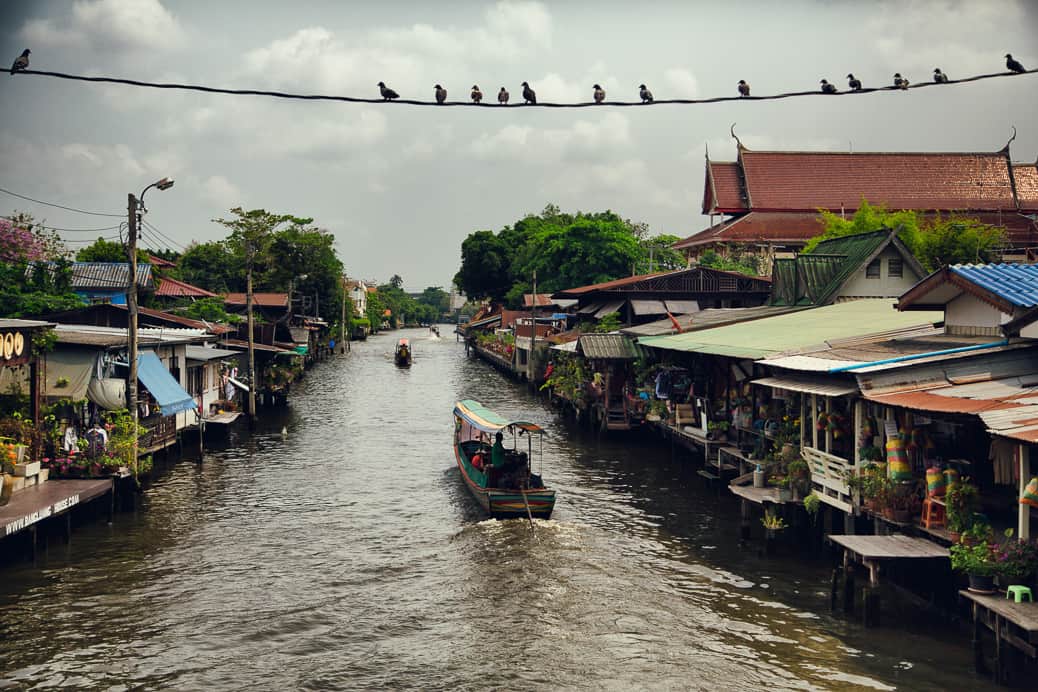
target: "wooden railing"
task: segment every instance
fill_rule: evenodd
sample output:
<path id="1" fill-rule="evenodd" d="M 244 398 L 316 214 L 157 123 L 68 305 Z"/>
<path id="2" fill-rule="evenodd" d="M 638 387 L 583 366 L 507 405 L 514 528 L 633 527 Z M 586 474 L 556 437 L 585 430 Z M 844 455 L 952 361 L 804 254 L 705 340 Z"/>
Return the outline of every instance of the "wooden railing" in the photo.
<path id="1" fill-rule="evenodd" d="M 176 415 L 172 416 L 155 416 L 139 421 L 146 431 L 140 437 L 138 445 L 141 452 L 149 452 L 164 448 L 174 443 L 176 439 Z"/>
<path id="2" fill-rule="evenodd" d="M 851 494 L 846 479 L 848 472 L 853 472 L 855 467 L 847 460 L 810 447 L 802 447 L 802 455 L 810 468 L 812 485 L 816 495 L 824 502 L 845 512 L 849 513 L 853 511 Z"/>

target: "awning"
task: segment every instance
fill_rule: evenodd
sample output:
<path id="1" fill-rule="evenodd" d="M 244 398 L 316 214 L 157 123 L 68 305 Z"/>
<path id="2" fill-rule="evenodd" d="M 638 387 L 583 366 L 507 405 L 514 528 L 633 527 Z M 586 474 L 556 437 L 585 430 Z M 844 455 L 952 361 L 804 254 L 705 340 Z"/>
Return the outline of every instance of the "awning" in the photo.
<path id="1" fill-rule="evenodd" d="M 93 348 L 79 348 L 62 346 L 46 354 L 46 383 L 43 395 L 53 398 L 80 400 L 86 398 L 88 388 L 98 356 L 98 350 Z"/>
<path id="2" fill-rule="evenodd" d="M 602 307 L 603 303 L 600 301 L 596 301 L 586 305 L 582 307 L 577 310 L 577 314 L 594 314 Z"/>
<path id="3" fill-rule="evenodd" d="M 803 393 L 820 395 L 832 397 L 852 394 L 858 391 L 857 383 L 842 381 L 836 381 L 818 378 L 790 377 L 770 377 L 754 380 L 753 384 Z"/>
<path id="4" fill-rule="evenodd" d="M 564 343 L 551 345 L 549 349 L 571 353 L 575 353 L 577 348 L 578 340 L 575 340 Z"/>
<path id="5" fill-rule="evenodd" d="M 154 352 L 146 352 L 138 355 L 138 379 L 146 387 L 158 404 L 162 415 L 169 416 L 184 411 L 195 409 L 197 405 L 191 395 L 184 390 L 165 367 Z"/>
<path id="6" fill-rule="evenodd" d="M 186 359 L 191 360 L 205 362 L 207 361 L 228 358 L 237 359 L 240 353 L 239 351 L 215 348 L 210 348 L 199 346 L 188 345 L 186 348 Z"/>
<path id="7" fill-rule="evenodd" d="M 662 315 L 667 313 L 667 309 L 664 305 L 663 301 L 658 300 L 638 299 L 632 299 L 630 303 L 635 315 Z"/>
<path id="8" fill-rule="evenodd" d="M 682 314 L 691 314 L 701 311 L 698 302 L 694 300 L 676 300 L 668 299 L 664 302 L 670 313 L 675 315 Z"/>
<path id="9" fill-rule="evenodd" d="M 599 318 L 611 313 L 618 313 L 622 308 L 625 302 L 626 301 L 621 300 L 619 301 L 610 301 L 606 303 L 595 312 L 595 316 Z"/>

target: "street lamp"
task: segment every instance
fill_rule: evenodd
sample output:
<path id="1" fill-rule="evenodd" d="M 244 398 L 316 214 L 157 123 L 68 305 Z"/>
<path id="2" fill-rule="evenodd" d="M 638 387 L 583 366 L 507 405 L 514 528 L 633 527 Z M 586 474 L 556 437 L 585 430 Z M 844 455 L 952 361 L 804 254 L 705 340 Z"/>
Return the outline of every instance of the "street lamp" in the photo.
<path id="1" fill-rule="evenodd" d="M 143 200 L 147 191 L 153 187 L 167 191 L 175 182 L 167 176 L 143 188 L 138 200 L 131 192 L 128 196 L 128 291 L 127 295 L 128 325 L 129 377 L 127 392 L 128 405 L 133 423 L 134 434 L 132 460 L 132 470 L 136 479 L 138 466 L 138 425 L 139 421 L 138 404 L 138 322 L 137 285 L 137 240 L 139 229 L 139 209 L 144 209 Z"/>

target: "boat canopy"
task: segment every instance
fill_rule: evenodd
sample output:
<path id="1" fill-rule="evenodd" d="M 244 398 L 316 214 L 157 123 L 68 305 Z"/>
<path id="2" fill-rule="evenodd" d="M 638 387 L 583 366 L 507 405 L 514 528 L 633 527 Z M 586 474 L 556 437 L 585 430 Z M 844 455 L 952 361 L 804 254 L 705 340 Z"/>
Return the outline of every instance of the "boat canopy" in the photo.
<path id="1" fill-rule="evenodd" d="M 530 432 L 543 432 L 542 428 L 530 422 L 505 419 L 476 401 L 472 400 L 457 401 L 453 413 L 464 420 L 471 426 L 481 431 L 493 434 L 504 429 L 514 427 Z"/>

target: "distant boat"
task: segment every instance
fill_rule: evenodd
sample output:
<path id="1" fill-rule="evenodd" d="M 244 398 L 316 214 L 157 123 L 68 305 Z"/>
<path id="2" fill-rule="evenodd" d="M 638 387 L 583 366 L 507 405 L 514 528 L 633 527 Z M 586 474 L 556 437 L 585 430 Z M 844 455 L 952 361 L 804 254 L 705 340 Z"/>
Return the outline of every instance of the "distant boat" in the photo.
<path id="1" fill-rule="evenodd" d="M 469 490 L 482 507 L 493 518 L 501 519 L 526 517 L 549 518 L 553 510 L 556 496 L 555 491 L 544 486 L 541 475 L 532 473 L 532 440 L 535 434 L 542 440 L 544 430 L 531 422 L 507 420 L 473 400 L 457 401 L 454 408 L 455 424 L 454 450 L 457 464 Z M 491 446 L 498 432 L 504 434 L 505 464 L 500 468 L 492 467 Z M 517 446 L 525 435 L 527 451 L 520 451 Z"/>
<path id="2" fill-rule="evenodd" d="M 435 338 L 439 338 L 440 334 L 438 327 L 435 325 L 430 325 L 429 329 L 431 337 Z"/>
<path id="3" fill-rule="evenodd" d="M 395 364 L 400 367 L 411 367 L 413 360 L 413 356 L 410 344 L 409 339 L 405 338 L 399 338 L 394 354 Z"/>

